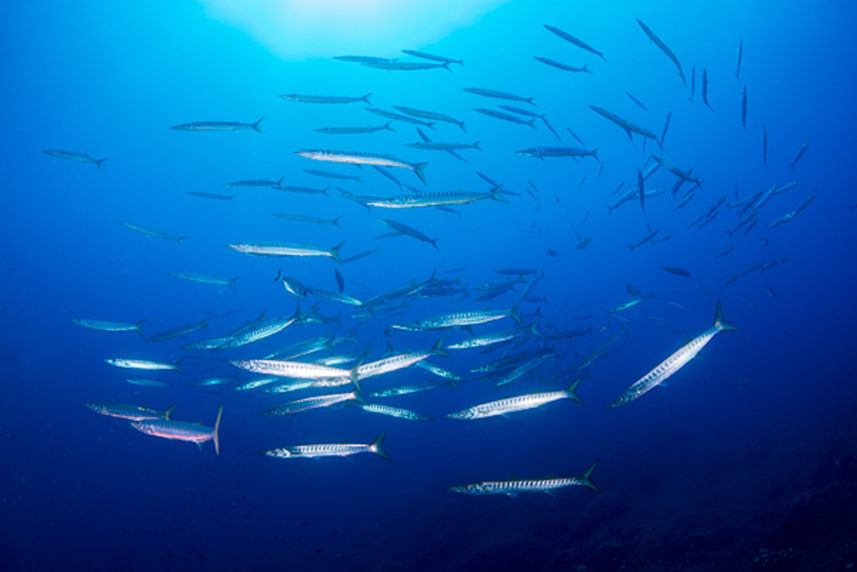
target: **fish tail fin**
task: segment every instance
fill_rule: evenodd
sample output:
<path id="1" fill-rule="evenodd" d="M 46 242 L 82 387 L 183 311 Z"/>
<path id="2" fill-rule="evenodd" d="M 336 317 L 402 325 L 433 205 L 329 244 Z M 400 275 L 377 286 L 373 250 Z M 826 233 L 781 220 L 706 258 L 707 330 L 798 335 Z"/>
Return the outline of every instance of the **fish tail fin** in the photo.
<path id="1" fill-rule="evenodd" d="M 180 359 L 174 363 L 174 368 L 178 373 L 182 374 L 186 373 L 181 369 L 181 365 L 183 361 L 183 360 Z"/>
<path id="2" fill-rule="evenodd" d="M 338 228 L 340 228 L 340 224 L 339 223 L 342 217 L 343 216 L 339 216 L 332 219 L 332 224 Z"/>
<path id="3" fill-rule="evenodd" d="M 536 105 L 534 102 L 534 97 L 529 97 L 524 99 L 527 103 L 534 106 Z"/>
<path id="4" fill-rule="evenodd" d="M 103 172 L 104 172 L 103 163 L 107 160 L 109 160 L 106 158 L 101 158 L 103 159 L 98 159 L 94 161 L 95 165 Z"/>
<path id="5" fill-rule="evenodd" d="M 260 124 L 264 118 L 264 116 L 263 116 L 251 125 L 252 129 L 259 133 L 263 133 L 262 132 Z"/>
<path id="6" fill-rule="evenodd" d="M 392 460 L 383 448 L 383 444 L 385 433 L 381 433 L 378 437 L 375 438 L 369 446 L 369 450 L 373 453 L 379 456 L 387 461 L 392 462 Z"/>
<path id="7" fill-rule="evenodd" d="M 537 322 L 534 321 L 530 326 L 528 329 L 531 334 L 539 337 L 543 334 L 537 329 Z M 537 309 L 537 314 L 540 315 L 540 305 Z"/>
<path id="8" fill-rule="evenodd" d="M 443 344 L 445 336 L 441 336 L 441 337 L 433 346 L 430 351 L 430 354 L 451 359 L 453 357 L 444 349 Z"/>
<path id="9" fill-rule="evenodd" d="M 372 93 L 368 93 L 364 95 L 361 98 L 362 101 L 370 105 L 371 105 L 370 96 L 371 98 Z"/>
<path id="10" fill-rule="evenodd" d="M 283 182 L 285 178 L 285 175 L 284 175 L 280 177 L 277 182 L 277 187 L 281 189 L 283 189 Z"/>
<path id="11" fill-rule="evenodd" d="M 589 73 L 594 73 L 588 68 L 588 64 L 584 64 L 581 69 L 580 71 L 582 72 Z"/>
<path id="12" fill-rule="evenodd" d="M 437 244 L 438 239 L 436 237 L 435 239 L 431 239 L 430 241 L 434 248 L 439 251 L 439 248 Z"/>
<path id="13" fill-rule="evenodd" d="M 573 400 L 581 404 L 584 404 L 583 400 L 577 395 L 576 390 L 582 378 L 583 377 L 578 377 L 565 391 L 568 397 Z"/>
<path id="14" fill-rule="evenodd" d="M 216 419 L 212 435 L 216 454 L 219 456 L 220 448 L 219 435 L 219 431 L 221 420 L 223 407 L 220 405 Z"/>
<path id="15" fill-rule="evenodd" d="M 165 410 L 164 415 L 164 419 L 169 420 L 171 419 L 171 415 L 173 411 L 177 405 L 175 402 L 174 404 L 172 404 Z"/>
<path id="16" fill-rule="evenodd" d="M 426 182 L 423 171 L 428 164 L 427 162 L 415 163 L 413 167 L 414 172 L 424 185 Z"/>
<path id="17" fill-rule="evenodd" d="M 393 121 L 391 120 L 384 125 L 384 129 L 387 130 L 391 131 L 395 131 L 392 127 Z"/>
<path id="18" fill-rule="evenodd" d="M 593 157 L 597 160 L 599 160 L 598 153 L 598 149 L 596 148 L 597 149 L 593 149 L 591 153 Z"/>
<path id="19" fill-rule="evenodd" d="M 496 201 L 505 203 L 509 203 L 509 201 L 501 196 L 500 192 L 504 189 L 502 185 L 498 185 L 489 191 L 491 199 Z"/>
<path id="20" fill-rule="evenodd" d="M 467 133 L 467 131 L 466 126 L 464 121 L 461 121 L 457 123 L 460 128 L 461 128 L 463 132 Z"/>
<path id="21" fill-rule="evenodd" d="M 515 305 L 511 308 L 509 316 L 514 320 L 516 324 L 520 325 L 521 321 L 518 312 L 521 301 L 525 298 L 521 297 Z"/>
<path id="22" fill-rule="evenodd" d="M 600 460 L 596 460 L 584 473 L 584 474 L 579 477 L 581 485 L 586 487 L 595 492 L 601 492 L 595 484 L 591 479 L 592 474 L 594 471 L 599 461 Z"/>
<path id="23" fill-rule="evenodd" d="M 228 279 L 228 286 L 229 288 L 234 290 L 235 289 L 235 285 L 234 283 L 241 277 L 236 277 L 234 278 Z"/>
<path id="24" fill-rule="evenodd" d="M 335 262 L 340 263 L 341 263 L 341 259 L 339 253 L 340 248 L 344 245 L 345 241 L 344 241 L 330 249 L 330 253 Z"/>
<path id="25" fill-rule="evenodd" d="M 351 382 L 355 389 L 354 388 L 355 395 L 360 392 L 360 388 L 358 371 L 363 362 L 363 358 L 353 367 L 349 371 L 349 377 Z"/>
<path id="26" fill-rule="evenodd" d="M 535 119 L 532 119 L 525 122 L 531 127 L 531 128 L 536 129 L 538 128 L 535 126 Z"/>
<path id="27" fill-rule="evenodd" d="M 442 65 L 443 68 L 447 71 L 452 71 L 450 65 L 453 62 L 444 62 Z"/>
<path id="28" fill-rule="evenodd" d="M 475 142 L 471 145 L 476 149 L 482 151 L 484 150 L 480 147 L 480 142 L 478 141 L 473 141 Z"/>
<path id="29" fill-rule="evenodd" d="M 281 269 L 278 269 L 278 271 L 276 277 L 272 280 L 276 282 L 282 279 L 283 277 Z"/>
<path id="30" fill-rule="evenodd" d="M 715 316 L 715 327 L 720 331 L 733 331 L 738 329 L 737 327 L 726 320 L 723 315 L 722 306 L 720 300 L 717 301 Z"/>
<path id="31" fill-rule="evenodd" d="M 145 338 L 142 333 L 141 327 L 146 320 L 146 318 L 145 317 L 135 323 L 135 328 L 138 334 L 144 337 Z"/>

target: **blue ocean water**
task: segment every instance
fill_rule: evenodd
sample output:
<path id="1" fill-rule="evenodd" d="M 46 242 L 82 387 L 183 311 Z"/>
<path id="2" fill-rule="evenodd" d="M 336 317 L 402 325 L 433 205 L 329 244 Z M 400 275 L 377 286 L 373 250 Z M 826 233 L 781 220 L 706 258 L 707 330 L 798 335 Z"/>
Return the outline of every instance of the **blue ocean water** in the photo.
<path id="1" fill-rule="evenodd" d="M 854 7 L 850 2 L 589 3 L 515 0 L 466 4 L 308 3 L 10 3 L 3 7 L 3 232 L 2 335 L 4 398 L 0 401 L 3 570 L 181 570 L 310 569 L 365 570 L 845 570 L 857 563 L 857 451 L 854 377 L 855 191 L 850 167 L 856 152 Z M 261 358 L 298 342 L 329 336 L 353 339 L 298 361 L 345 354 L 356 364 L 471 338 L 466 328 L 412 332 L 389 328 L 450 312 L 510 309 L 539 330 L 483 352 L 473 348 L 427 359 L 466 380 L 432 392 L 367 400 L 413 410 L 436 419 L 421 423 L 373 414 L 348 405 L 273 417 L 258 414 L 287 402 L 350 387 L 275 394 L 233 388 L 256 377 L 228 361 Z M 284 100 L 280 94 L 363 96 L 380 110 L 400 106 L 442 112 L 466 123 L 420 128 L 433 142 L 480 143 L 454 156 L 405 146 L 421 140 L 415 126 L 400 120 L 376 134 L 328 135 L 314 129 L 384 125 L 363 103 L 315 104 Z M 98 400 L 174 410 L 172 419 L 211 426 L 221 405 L 220 450 L 149 436 L 85 406 Z M 334 268 L 344 276 L 344 292 L 365 301 L 430 277 L 460 281 L 452 295 L 425 297 L 418 292 L 373 313 L 318 297 L 299 300 L 274 279 L 279 272 L 311 287 L 337 291 Z M 717 300 L 738 331 L 720 334 L 670 380 L 621 408 L 604 410 L 633 383 L 712 324 Z M 367 208 L 337 190 L 382 198 L 459 189 L 486 194 L 492 187 L 477 172 L 502 185 L 507 203 L 485 200 L 441 210 Z M 583 487 L 513 497 L 456 495 L 448 487 L 484 481 L 578 476 L 596 460 L 597 494 Z M 299 303 L 303 314 L 341 318 L 339 323 L 298 325 L 240 348 L 194 352 L 180 346 L 229 334 L 264 311 L 269 320 L 293 315 Z M 455 421 L 445 415 L 489 400 L 567 388 L 580 374 L 581 405 L 567 399 L 503 418 Z M 391 464 L 372 454 L 312 460 L 266 458 L 257 451 L 316 443 L 367 443 L 383 432 Z M 409 163 L 427 162 L 424 185 L 408 168 L 389 168 L 399 185 L 372 168 L 315 161 L 294 154 L 310 148 L 388 154 Z M 249 256 L 224 245 L 284 241 L 327 249 L 342 242 L 342 259 L 378 249 L 360 260 Z M 463 60 L 446 70 L 390 71 L 332 59 L 349 54 L 431 63 L 400 52 L 406 48 Z M 526 359 L 554 350 L 556 355 L 504 387 L 470 370 L 503 356 L 527 351 Z M 147 343 L 139 334 L 82 329 L 71 319 L 143 322 L 145 336 L 208 318 L 207 327 L 187 336 Z M 655 154 L 699 181 L 673 190 L 678 177 L 663 166 L 645 180 L 645 211 L 636 196 L 611 212 L 605 207 L 636 187 Z M 443 381 L 422 369 L 412 367 L 362 381 L 363 394 L 405 384 Z M 103 362 L 110 357 L 180 362 L 184 373 L 120 370 Z M 180 131 L 169 127 L 198 121 L 257 121 L 262 131 Z M 598 157 L 532 159 L 516 151 L 549 146 L 596 148 Z M 545 116 L 531 127 L 479 114 L 504 103 Z M 283 184 L 329 190 L 324 196 L 260 187 L 225 188 L 227 181 L 283 178 Z M 480 286 L 510 279 L 495 270 L 534 269 L 507 292 L 483 302 Z M 588 107 L 601 107 L 655 134 L 663 145 L 626 132 Z M 394 219 L 437 239 L 437 246 L 389 232 L 375 217 Z M 175 279 L 171 271 L 237 279 L 233 288 Z M 107 158 L 102 167 L 46 155 L 50 148 Z M 533 98 L 533 104 L 480 97 L 462 88 L 491 89 Z M 686 78 L 640 28 L 638 17 L 675 52 Z M 603 59 L 552 34 L 543 25 L 557 26 L 604 53 Z M 339 226 L 283 220 L 274 212 L 342 219 Z M 185 238 L 181 243 L 133 232 L 122 221 Z M 506 319 L 471 328 L 479 336 L 516 326 Z M 592 70 L 576 73 L 550 68 L 533 55 Z M 308 168 L 361 177 L 359 181 L 318 178 Z M 577 372 L 588 355 L 615 337 L 601 358 Z M 127 378 L 162 380 L 168 388 L 132 386 Z M 212 376 L 232 378 L 225 385 L 193 386 Z M 728 232 L 755 211 L 756 227 Z M 771 224 L 816 196 L 789 222 Z M 656 229 L 656 243 L 628 249 Z M 187 192 L 225 194 L 229 201 L 195 196 Z M 742 124 L 742 91 L 747 88 L 746 129 Z M 645 300 L 628 310 L 610 311 L 637 298 Z M 767 164 L 763 164 L 762 131 L 767 131 Z M 709 107 L 701 100 L 704 69 Z"/>

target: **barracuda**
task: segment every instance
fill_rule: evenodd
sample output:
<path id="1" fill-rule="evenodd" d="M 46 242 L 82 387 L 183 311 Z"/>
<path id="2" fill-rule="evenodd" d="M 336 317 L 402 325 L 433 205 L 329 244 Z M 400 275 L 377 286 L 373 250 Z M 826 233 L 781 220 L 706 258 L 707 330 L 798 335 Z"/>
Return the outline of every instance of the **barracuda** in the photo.
<path id="1" fill-rule="evenodd" d="M 465 381 L 461 377 L 450 371 L 423 360 L 414 365 L 419 368 L 439 377 L 453 381 Z"/>
<path id="2" fill-rule="evenodd" d="M 542 334 L 536 329 L 536 323 L 534 322 L 528 326 L 516 328 L 482 336 L 475 337 L 447 346 L 447 349 L 466 349 L 487 346 L 505 342 L 527 334 L 538 336 Z"/>
<path id="3" fill-rule="evenodd" d="M 528 480 L 484 481 L 461 486 L 450 487 L 451 492 L 474 495 L 505 495 L 515 498 L 519 493 L 530 492 L 538 492 L 553 494 L 554 490 L 576 486 L 583 486 L 595 492 L 601 492 L 590 478 L 599 461 L 597 459 L 581 476 L 568 478 L 552 478 Z"/>
<path id="4" fill-rule="evenodd" d="M 130 359 L 122 358 L 113 358 L 109 359 L 104 359 L 105 362 L 116 367 L 130 369 L 153 370 L 171 370 L 183 373 L 180 368 L 180 361 L 170 364 L 145 360 Z"/>
<path id="5" fill-rule="evenodd" d="M 359 404 L 358 407 L 364 411 L 377 414 L 413 421 L 432 421 L 433 419 L 410 410 L 379 404 L 367 404 Z"/>
<path id="6" fill-rule="evenodd" d="M 435 192 L 405 195 L 388 198 L 375 198 L 366 202 L 365 205 L 381 208 L 399 209 L 432 207 L 450 205 L 467 204 L 488 199 L 506 203 L 508 201 L 500 196 L 501 186 L 497 186 L 488 193 L 479 193 L 462 190 L 445 192 Z"/>
<path id="7" fill-rule="evenodd" d="M 536 408 L 551 402 L 563 399 L 571 399 L 583 405 L 583 402 L 576 393 L 576 389 L 580 382 L 580 377 L 565 390 L 528 394 L 499 400 L 481 404 L 447 415 L 451 419 L 471 420 L 499 416 L 505 416 L 511 413 Z"/>
<path id="8" fill-rule="evenodd" d="M 690 361 L 720 332 L 738 329 L 724 319 L 720 302 L 718 300 L 716 308 L 714 325 L 682 347 L 629 387 L 622 395 L 609 405 L 607 409 L 613 409 L 627 404 L 637 399 L 670 377 Z"/>
<path id="9" fill-rule="evenodd" d="M 237 361 L 229 361 L 232 365 L 255 373 L 300 379 L 321 379 L 335 377 L 350 377 L 349 370 L 336 368 L 309 363 L 274 360 L 241 360 Z"/>
<path id="10" fill-rule="evenodd" d="M 93 411 L 102 415 L 134 421 L 138 421 L 156 419 L 169 419 L 172 412 L 177 404 L 173 404 L 164 411 L 159 411 L 146 407 L 127 404 L 108 402 L 90 402 L 85 405 Z"/>
<path id="11" fill-rule="evenodd" d="M 418 163 L 410 163 L 389 155 L 354 152 L 323 150 L 313 149 L 315 150 L 305 150 L 296 152 L 297 155 L 313 160 L 360 165 L 371 165 L 375 166 L 404 168 L 413 171 L 418 178 L 425 184 L 425 180 L 423 172 L 428 163 L 424 162 Z"/>
<path id="12" fill-rule="evenodd" d="M 70 321 L 79 326 L 95 330 L 113 332 L 122 332 L 135 331 L 142 336 L 141 326 L 145 322 L 144 318 L 133 324 L 129 323 L 84 319 L 79 319 L 75 318 Z"/>
<path id="13" fill-rule="evenodd" d="M 362 401 L 362 397 L 356 392 L 348 392 L 350 393 L 333 394 L 309 397 L 287 403 L 283 405 L 269 409 L 259 414 L 262 416 L 277 416 L 293 414 L 313 409 L 328 407 L 353 400 Z"/>
<path id="14" fill-rule="evenodd" d="M 338 263 L 341 262 L 339 254 L 339 250 L 345 242 L 343 242 L 328 250 L 321 249 L 307 245 L 284 243 L 238 243 L 228 244 L 227 246 L 239 252 L 260 256 L 278 256 L 311 257 L 318 256 L 329 257 Z"/>
<path id="15" fill-rule="evenodd" d="M 415 393 L 428 392 L 438 389 L 444 386 L 444 384 L 410 384 L 387 389 L 369 394 L 370 397 L 380 398 L 407 395 Z M 421 364 L 426 362 L 420 362 Z"/>
<path id="16" fill-rule="evenodd" d="M 383 433 L 369 444 L 316 444 L 285 447 L 261 451 L 257 454 L 282 459 L 338 457 L 345 457 L 361 453 L 373 453 L 388 461 L 393 462 L 383 448 L 385 434 Z"/>
<path id="17" fill-rule="evenodd" d="M 214 427 L 210 428 L 198 423 L 192 423 L 173 421 L 166 418 L 161 419 L 131 422 L 131 426 L 144 433 L 150 435 L 173 440 L 192 442 L 202 448 L 202 443 L 212 440 L 214 444 L 216 454 L 219 455 L 219 430 L 223 408 L 222 405 L 218 411 Z"/>
<path id="18" fill-rule="evenodd" d="M 239 336 L 235 336 L 231 340 L 218 347 L 223 348 L 231 348 L 240 347 L 272 336 L 282 331 L 291 325 L 295 323 L 296 318 L 294 316 L 287 319 L 282 319 L 271 322 L 250 330 Z"/>
<path id="19" fill-rule="evenodd" d="M 389 327 L 396 329 L 412 331 L 418 331 L 451 328 L 455 327 L 470 326 L 492 322 L 508 317 L 516 318 L 516 313 L 517 307 L 507 310 L 468 311 L 445 314 L 409 324 L 394 324 Z"/>

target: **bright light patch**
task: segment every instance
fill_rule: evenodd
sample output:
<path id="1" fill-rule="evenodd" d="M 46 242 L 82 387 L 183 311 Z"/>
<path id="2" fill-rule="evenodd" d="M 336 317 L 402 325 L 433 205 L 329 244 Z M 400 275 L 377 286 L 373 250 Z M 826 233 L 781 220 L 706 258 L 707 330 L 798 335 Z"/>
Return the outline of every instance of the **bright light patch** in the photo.
<path id="1" fill-rule="evenodd" d="M 370 55 L 391 57 L 399 54 L 402 48 L 418 49 L 441 39 L 453 31 L 473 23 L 492 8 L 509 0 L 200 0 L 211 17 L 236 27 L 273 52 L 288 59 L 349 54 Z"/>

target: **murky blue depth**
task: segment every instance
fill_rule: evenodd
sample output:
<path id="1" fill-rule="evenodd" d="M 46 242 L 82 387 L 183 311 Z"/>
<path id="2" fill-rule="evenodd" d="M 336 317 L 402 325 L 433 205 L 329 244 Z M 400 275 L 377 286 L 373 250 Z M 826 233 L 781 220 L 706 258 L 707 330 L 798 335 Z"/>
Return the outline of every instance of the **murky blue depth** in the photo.
<path id="1" fill-rule="evenodd" d="M 237 16 L 228 3 L 12 3 L 3 7 L 2 173 L 0 319 L 3 397 L 0 401 L 0 568 L 7 570 L 700 570 L 845 570 L 857 564 L 854 292 L 857 198 L 851 166 L 856 153 L 854 10 L 849 2 L 591 3 L 516 0 L 457 7 L 328 6 L 328 19 L 257 3 Z M 245 362 L 267 358 L 341 369 L 330 387 L 294 387 L 304 376 L 264 378 Z M 539 407 L 481 419 L 449 419 L 451 413 L 505 398 L 565 390 L 575 392 Z M 720 332 L 668 380 L 661 369 L 625 402 L 616 400 L 671 354 L 690 358 L 691 341 L 713 327 L 717 303 L 736 331 Z M 103 402 L 150 408 L 138 426 L 85 405 Z M 538 489 L 493 495 L 449 490 L 486 481 Z M 412 365 L 370 377 L 366 364 L 411 352 Z M 318 444 L 360 454 L 304 460 L 297 446 Z M 477 316 L 444 325 L 422 322 L 457 312 L 500 311 L 493 321 Z M 581 477 L 597 460 L 589 488 L 576 481 L 564 489 L 533 480 Z M 305 397 L 350 393 L 340 404 L 303 410 Z M 277 39 L 277 18 L 301 29 L 301 46 Z M 249 255 L 274 243 L 297 245 L 300 256 Z M 174 369 L 116 368 L 107 359 L 147 360 Z M 386 397 L 383 392 L 416 384 L 433 390 Z M 219 407 L 218 454 L 211 439 Z M 482 341 L 497 332 L 511 339 Z"/>

